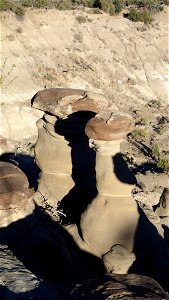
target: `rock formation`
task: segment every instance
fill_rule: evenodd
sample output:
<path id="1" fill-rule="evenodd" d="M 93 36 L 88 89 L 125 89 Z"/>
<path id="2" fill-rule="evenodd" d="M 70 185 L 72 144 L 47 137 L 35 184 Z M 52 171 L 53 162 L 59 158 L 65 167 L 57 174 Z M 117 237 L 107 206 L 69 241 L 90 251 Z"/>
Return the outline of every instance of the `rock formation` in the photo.
<path id="1" fill-rule="evenodd" d="M 15 221 L 23 218 L 32 213 L 34 208 L 34 204 L 32 199 L 32 195 L 33 195 L 32 191 L 28 189 L 29 185 L 27 178 L 23 172 L 19 168 L 14 165 L 10 163 L 4 162 L 0 162 L 0 216 L 1 214 L 0 223 L 0 227 L 6 226 Z"/>
<path id="2" fill-rule="evenodd" d="M 106 259 L 105 254 L 109 252 L 108 256 L 112 255 L 112 261 L 114 252 L 111 252 L 111 248 L 121 247 L 123 250 L 123 258 L 126 254 L 129 268 L 135 258 L 132 254 L 135 235 L 139 218 L 139 215 L 136 202 L 134 200 L 131 196 L 131 192 L 134 187 L 135 179 L 127 167 L 120 153 L 120 144 L 125 136 L 132 129 L 132 119 L 127 115 L 118 112 L 114 113 L 111 111 L 103 111 L 87 123 L 85 131 L 90 139 L 90 143 L 94 148 L 96 152 L 96 180 L 98 193 L 96 197 L 87 208 L 81 217 L 80 225 L 84 240 L 89 245 L 101 256 L 104 256 L 104 260 L 110 271 L 110 266 L 109 259 Z M 128 270 L 125 265 L 124 260 L 119 260 L 118 267 L 112 265 L 111 271 L 118 271 L 118 273 L 126 273 Z M 117 263 L 117 259 L 114 259 L 114 263 Z"/>
<path id="3" fill-rule="evenodd" d="M 101 278 L 94 279 L 86 283 L 81 285 L 77 285 L 73 290 L 71 294 L 74 300 L 98 300 L 102 299 L 107 300 L 111 299 L 122 300 L 133 300 L 135 299 L 140 300 L 149 299 L 160 300 L 164 300 L 162 299 L 168 300 L 169 298 L 168 294 L 164 291 L 156 281 L 149 277 L 133 274 L 124 275 L 120 275 L 112 274 L 114 275 L 107 274 Z"/>
<path id="4" fill-rule="evenodd" d="M 38 140 L 35 147 L 35 153 L 36 161 L 41 170 L 38 189 L 36 196 L 36 202 L 44 207 L 50 205 L 58 213 L 62 213 L 65 217 L 61 218 L 57 215 L 58 219 L 63 222 L 65 228 L 77 243 L 80 248 L 102 259 L 108 272 L 120 273 L 135 272 L 135 267 L 143 273 L 149 274 L 168 282 L 169 252 L 165 242 L 137 204 L 131 195 L 136 183 L 135 178 L 128 168 L 120 152 L 120 145 L 127 135 L 133 128 L 133 122 L 130 116 L 117 110 L 103 95 L 90 93 L 82 90 L 60 89 L 49 89 L 37 93 L 32 100 L 32 106 L 45 112 L 44 117 L 37 122 L 38 130 Z"/>
<path id="5" fill-rule="evenodd" d="M 43 196 L 46 202 L 52 206 L 57 207 L 58 204 L 71 190 L 75 197 L 81 193 L 82 198 L 87 188 L 91 190 L 92 196 L 95 192 L 94 183 L 95 178 L 94 177 L 95 172 L 94 168 L 95 160 L 95 153 L 88 147 L 88 139 L 84 133 L 84 129 L 87 122 L 93 115 L 99 111 L 111 106 L 111 103 L 102 95 L 84 91 L 83 90 L 65 89 L 51 89 L 38 92 L 34 97 L 32 101 L 32 106 L 46 112 L 43 118 L 37 122 L 38 130 L 38 140 L 36 144 L 35 151 L 36 161 L 41 170 L 41 174 L 39 182 L 38 190 Z M 80 111 L 80 113 L 75 112 Z"/>

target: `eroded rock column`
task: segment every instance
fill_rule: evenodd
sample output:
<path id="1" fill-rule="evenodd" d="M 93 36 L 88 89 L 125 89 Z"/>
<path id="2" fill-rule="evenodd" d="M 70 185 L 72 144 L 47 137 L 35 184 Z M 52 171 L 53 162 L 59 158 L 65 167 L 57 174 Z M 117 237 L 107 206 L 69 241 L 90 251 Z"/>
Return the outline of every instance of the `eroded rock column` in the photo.
<path id="1" fill-rule="evenodd" d="M 110 111 L 106 111 L 99 114 L 88 122 L 85 130 L 87 135 L 90 139 L 91 146 L 96 150 L 96 178 L 98 194 L 81 217 L 81 229 L 84 240 L 92 248 L 94 252 L 101 256 L 109 253 L 109 259 L 103 258 L 110 268 L 118 273 L 124 272 L 125 273 L 135 259 L 133 253 L 132 255 L 135 234 L 138 222 L 139 216 L 136 203 L 131 196 L 131 192 L 135 184 L 135 179 L 128 168 L 120 153 L 120 145 L 126 135 L 132 128 L 132 121 L 129 116 L 121 113 L 114 113 Z M 127 263 L 124 270 L 123 265 L 119 266 L 120 261 L 117 253 L 119 253 L 122 252 L 122 256 L 126 257 Z M 124 265 L 124 259 L 122 264 Z"/>
<path id="2" fill-rule="evenodd" d="M 38 140 L 35 147 L 35 153 L 36 161 L 41 170 L 38 188 L 39 193 L 44 197 L 45 201 L 53 207 L 57 207 L 58 203 L 70 194 L 70 198 L 75 198 L 79 195 L 84 196 L 83 191 L 91 193 L 92 189 L 94 194 L 94 181 L 95 171 L 94 167 L 95 163 L 95 153 L 89 148 L 88 139 L 84 132 L 87 121 L 94 116 L 94 114 L 112 105 L 103 95 L 80 90 L 59 88 L 61 89 L 51 89 L 38 92 L 32 100 L 32 106 L 45 112 L 44 117 L 37 122 L 38 130 Z"/>
<path id="3" fill-rule="evenodd" d="M 36 161 L 41 170 L 41 173 L 39 181 L 38 190 L 43 196 L 47 203 L 52 206 L 56 206 L 59 201 L 67 194 L 74 185 L 74 182 L 71 176 L 72 172 L 71 153 L 71 148 L 68 141 L 61 135 L 57 134 L 55 129 L 55 125 L 57 121 L 57 117 L 45 113 L 44 117 L 37 122 L 38 132 L 38 140 L 35 147 L 35 153 Z"/>

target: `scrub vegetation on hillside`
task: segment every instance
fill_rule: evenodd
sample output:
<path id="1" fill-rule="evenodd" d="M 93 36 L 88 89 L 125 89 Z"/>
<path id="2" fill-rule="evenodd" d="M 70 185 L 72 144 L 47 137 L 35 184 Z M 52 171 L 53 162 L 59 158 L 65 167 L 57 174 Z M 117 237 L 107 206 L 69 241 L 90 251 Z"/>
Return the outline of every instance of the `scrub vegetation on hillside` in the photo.
<path id="1" fill-rule="evenodd" d="M 22 0 L 16 1 L 4 0 L 0 0 L 0 11 L 6 11 L 10 10 L 20 17 L 24 16 L 26 8 L 48 8 L 46 9 L 54 8 L 64 10 L 74 9 L 80 6 L 83 7 L 88 7 L 92 9 L 94 13 L 100 13 L 103 11 L 111 15 L 114 15 L 127 8 L 128 12 L 124 16 L 135 22 L 140 21 L 146 23 L 151 23 L 153 14 L 163 10 L 164 5 L 169 5 L 169 0 L 109 0 Z"/>

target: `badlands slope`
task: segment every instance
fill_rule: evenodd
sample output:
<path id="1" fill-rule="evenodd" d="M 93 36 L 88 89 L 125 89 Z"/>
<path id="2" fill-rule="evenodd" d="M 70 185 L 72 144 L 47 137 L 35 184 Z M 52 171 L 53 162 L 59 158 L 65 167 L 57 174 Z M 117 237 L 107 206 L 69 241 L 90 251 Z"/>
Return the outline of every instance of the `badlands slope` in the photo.
<path id="1" fill-rule="evenodd" d="M 1 67 L 2 71 L 1 110 L 1 135 L 6 138 L 17 141 L 23 138 L 23 131 L 26 139 L 35 139 L 37 134 L 35 122 L 39 117 L 39 113 L 29 107 L 32 96 L 39 90 L 52 87 L 65 87 L 82 88 L 101 92 L 108 96 L 118 107 L 127 111 L 131 108 L 139 108 L 150 100 L 159 100 L 166 106 L 168 99 L 168 71 L 169 67 L 168 48 L 168 7 L 164 11 L 155 16 L 153 23 L 147 27 L 142 22 L 134 23 L 120 15 L 113 17 L 106 14 L 93 14 L 90 9 L 69 11 L 47 10 L 27 10 L 23 20 L 18 20 L 12 12 L 1 12 Z"/>

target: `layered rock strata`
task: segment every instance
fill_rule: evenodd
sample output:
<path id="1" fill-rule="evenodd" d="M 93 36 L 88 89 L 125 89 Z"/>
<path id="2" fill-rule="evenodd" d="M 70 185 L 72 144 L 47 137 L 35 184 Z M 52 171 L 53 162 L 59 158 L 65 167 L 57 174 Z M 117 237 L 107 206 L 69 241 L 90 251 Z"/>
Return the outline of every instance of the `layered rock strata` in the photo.
<path id="1" fill-rule="evenodd" d="M 29 188 L 29 184 L 26 176 L 19 168 L 14 165 L 10 163 L 0 161 L 0 216 L 1 214 L 0 223 L 0 227 L 6 226 L 13 222 L 23 218 L 32 213 L 34 208 L 34 204 L 32 198 L 33 193 Z"/>

